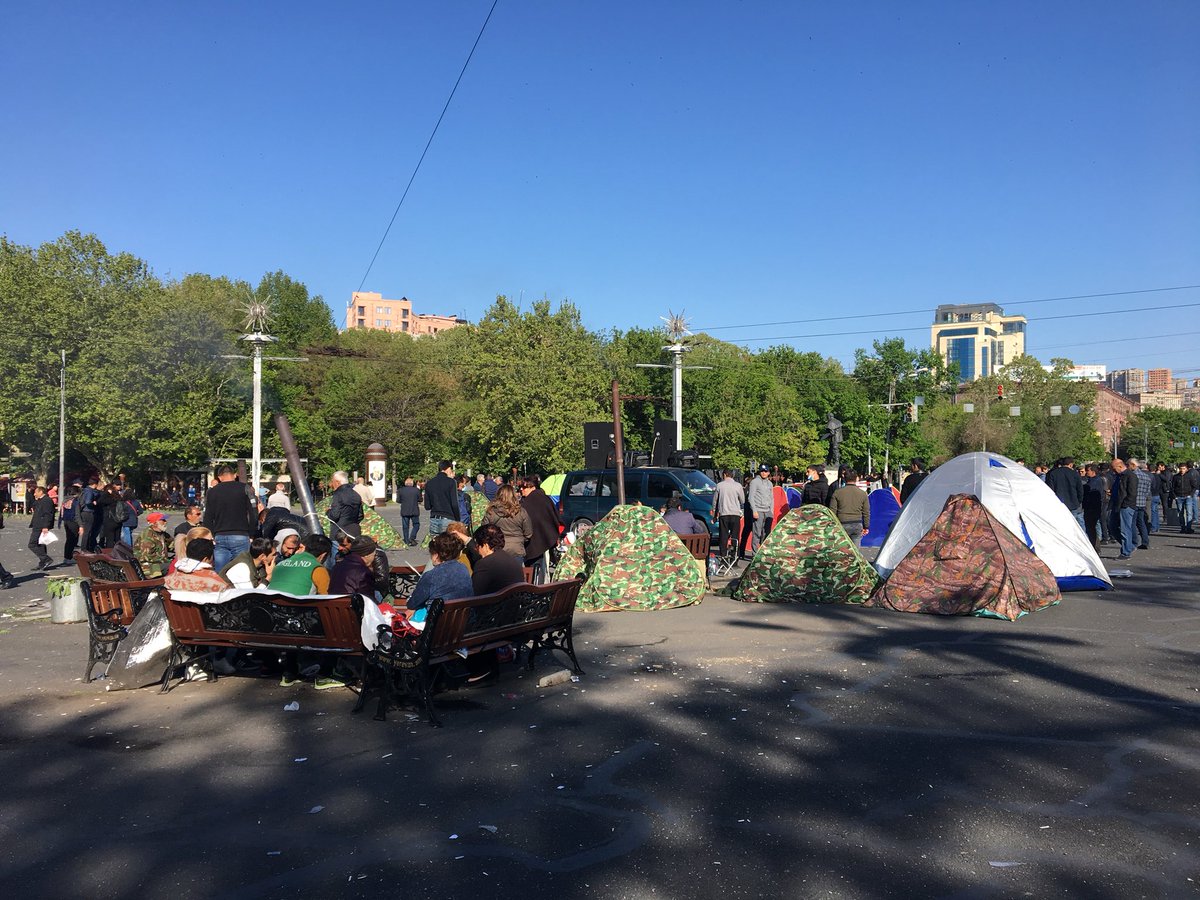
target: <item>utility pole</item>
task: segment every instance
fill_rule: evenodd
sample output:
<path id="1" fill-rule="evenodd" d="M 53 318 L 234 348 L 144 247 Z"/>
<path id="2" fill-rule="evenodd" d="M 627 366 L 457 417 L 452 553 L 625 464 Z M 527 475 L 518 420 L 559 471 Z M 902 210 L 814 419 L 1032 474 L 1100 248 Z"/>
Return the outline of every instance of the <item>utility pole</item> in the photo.
<path id="1" fill-rule="evenodd" d="M 668 317 L 661 317 L 666 324 L 667 331 L 672 340 L 671 344 L 663 347 L 662 350 L 671 354 L 673 358 L 671 365 L 639 363 L 635 367 L 648 368 L 672 368 L 672 413 L 676 430 L 674 447 L 678 450 L 683 449 L 682 430 L 682 373 L 685 368 L 691 370 L 711 370 L 712 366 L 683 366 L 683 354 L 692 348 L 683 343 L 683 337 L 690 334 L 684 313 L 676 314 L 669 312 Z"/>
<path id="2" fill-rule="evenodd" d="M 612 397 L 613 435 L 617 488 L 617 501 L 619 505 L 624 505 L 626 501 L 624 479 L 624 454 L 620 403 L 619 382 L 614 379 L 611 386 L 612 390 Z"/>
<path id="3" fill-rule="evenodd" d="M 60 412 L 59 445 L 58 501 L 57 517 L 61 525 L 66 495 L 65 476 L 65 427 L 66 405 L 65 380 L 66 370 L 66 352 L 64 348 L 60 352 L 61 357 L 60 376 Z"/>
<path id="4" fill-rule="evenodd" d="M 263 357 L 263 348 L 280 340 L 265 331 L 270 314 L 270 303 L 251 297 L 244 309 L 247 315 L 246 328 L 250 331 L 239 339 L 251 345 L 252 355 L 248 357 L 241 355 L 222 355 L 227 359 L 251 359 L 253 376 L 253 422 L 251 471 L 249 479 L 253 495 L 257 502 L 262 472 L 261 440 L 262 434 L 262 363 L 264 359 L 271 361 L 308 361 L 306 357 Z"/>

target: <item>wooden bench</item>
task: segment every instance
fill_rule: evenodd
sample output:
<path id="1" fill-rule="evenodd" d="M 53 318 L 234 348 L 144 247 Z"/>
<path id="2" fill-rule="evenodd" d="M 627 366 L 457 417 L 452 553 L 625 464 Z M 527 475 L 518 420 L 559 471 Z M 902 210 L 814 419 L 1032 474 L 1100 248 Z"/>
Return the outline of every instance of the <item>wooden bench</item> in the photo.
<path id="1" fill-rule="evenodd" d="M 441 726 L 431 703 L 434 687 L 445 663 L 512 644 L 529 645 L 528 667 L 532 669 L 539 650 L 560 650 L 567 655 L 575 673 L 582 674 L 572 642 L 573 615 L 582 581 L 574 580 L 541 585 L 517 584 L 492 594 L 444 601 L 439 598 L 428 604 L 425 629 L 417 635 L 393 635 L 385 624 L 379 627 L 379 646 L 367 653 L 365 671 L 378 675 L 380 697 L 375 719 L 384 720 L 395 691 L 395 681 L 400 680 L 405 693 L 421 699 L 432 726 Z M 361 711 L 366 701 L 369 681 L 365 678 L 354 712 Z"/>
<path id="2" fill-rule="evenodd" d="M 189 660 L 216 647 L 289 651 L 312 651 L 362 657 L 364 650 L 361 637 L 362 598 L 357 595 L 333 595 L 316 599 L 304 599 L 281 593 L 249 593 L 221 603 L 202 604 L 176 600 L 165 587 L 161 593 L 164 608 L 174 639 L 171 655 L 163 675 L 161 692 L 169 691 L 171 673 Z M 210 667 L 209 681 L 216 679 Z"/>
<path id="3" fill-rule="evenodd" d="M 84 678 L 85 683 L 90 682 L 92 670 L 97 663 L 110 661 L 121 638 L 125 637 L 134 618 L 150 597 L 162 589 L 163 578 L 146 579 L 136 562 L 114 559 L 108 555 L 77 552 L 73 556 L 83 579 L 82 588 L 87 606 L 89 630 L 89 652 Z"/>
<path id="4" fill-rule="evenodd" d="M 679 538 L 695 559 L 704 561 L 706 564 L 709 556 L 710 536 L 707 532 L 700 534 L 677 534 Z"/>
<path id="5" fill-rule="evenodd" d="M 403 606 L 412 593 L 426 567 L 422 565 L 414 566 L 390 566 L 388 580 L 391 595 L 399 606 Z"/>

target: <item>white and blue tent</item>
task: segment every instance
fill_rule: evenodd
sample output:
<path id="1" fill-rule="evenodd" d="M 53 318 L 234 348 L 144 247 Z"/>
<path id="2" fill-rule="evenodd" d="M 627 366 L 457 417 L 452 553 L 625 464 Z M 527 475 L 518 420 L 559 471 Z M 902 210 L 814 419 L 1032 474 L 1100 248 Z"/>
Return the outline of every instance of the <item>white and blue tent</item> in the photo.
<path id="1" fill-rule="evenodd" d="M 1054 575 L 1061 591 L 1107 590 L 1112 588 L 1111 580 L 1100 559 L 1072 514 L 1050 489 L 1028 469 L 999 454 L 983 452 L 960 455 L 932 471 L 903 505 L 876 560 L 876 568 L 885 579 L 934 524 L 950 496 L 964 494 L 976 496 L 992 516 L 1026 544 L 1044 562 Z"/>

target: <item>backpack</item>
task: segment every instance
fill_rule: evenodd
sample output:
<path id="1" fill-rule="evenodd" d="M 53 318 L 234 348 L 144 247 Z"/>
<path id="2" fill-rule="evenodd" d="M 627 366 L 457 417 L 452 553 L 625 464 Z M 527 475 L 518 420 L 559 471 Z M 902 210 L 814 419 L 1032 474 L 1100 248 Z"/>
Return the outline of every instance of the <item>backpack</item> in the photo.
<path id="1" fill-rule="evenodd" d="M 130 507 L 123 501 L 122 500 L 105 507 L 105 519 L 107 524 L 123 526 L 128 515 Z"/>

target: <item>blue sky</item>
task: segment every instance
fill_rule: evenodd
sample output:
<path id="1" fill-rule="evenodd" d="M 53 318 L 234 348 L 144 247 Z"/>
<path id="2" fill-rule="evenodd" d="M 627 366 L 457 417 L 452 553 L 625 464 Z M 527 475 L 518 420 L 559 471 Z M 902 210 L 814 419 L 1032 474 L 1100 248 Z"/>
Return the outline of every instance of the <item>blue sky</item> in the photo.
<path id="1" fill-rule="evenodd" d="M 418 310 L 478 317 L 496 295 L 574 300 L 591 328 L 655 326 L 668 309 L 684 309 L 697 327 L 754 348 L 785 342 L 849 361 L 855 348 L 892 333 L 924 346 L 937 303 L 1019 300 L 1200 284 L 1200 5 L 1194 2 L 971 3 L 500 2 L 365 288 L 412 299 Z M 9 4 L 0 36 L 0 69 L 6 88 L 0 116 L 0 232 L 34 245 L 76 227 L 144 258 L 165 278 L 204 271 L 252 280 L 279 267 L 324 297 L 340 322 L 489 8 L 490 0 L 435 3 Z M 1200 374 L 1200 307 L 1154 311 L 1148 307 L 1200 303 L 1200 289 L 1027 306 L 1030 352 L 1122 367 L 1163 365 Z M 918 314 L 770 327 L 754 323 L 915 310 Z"/>

